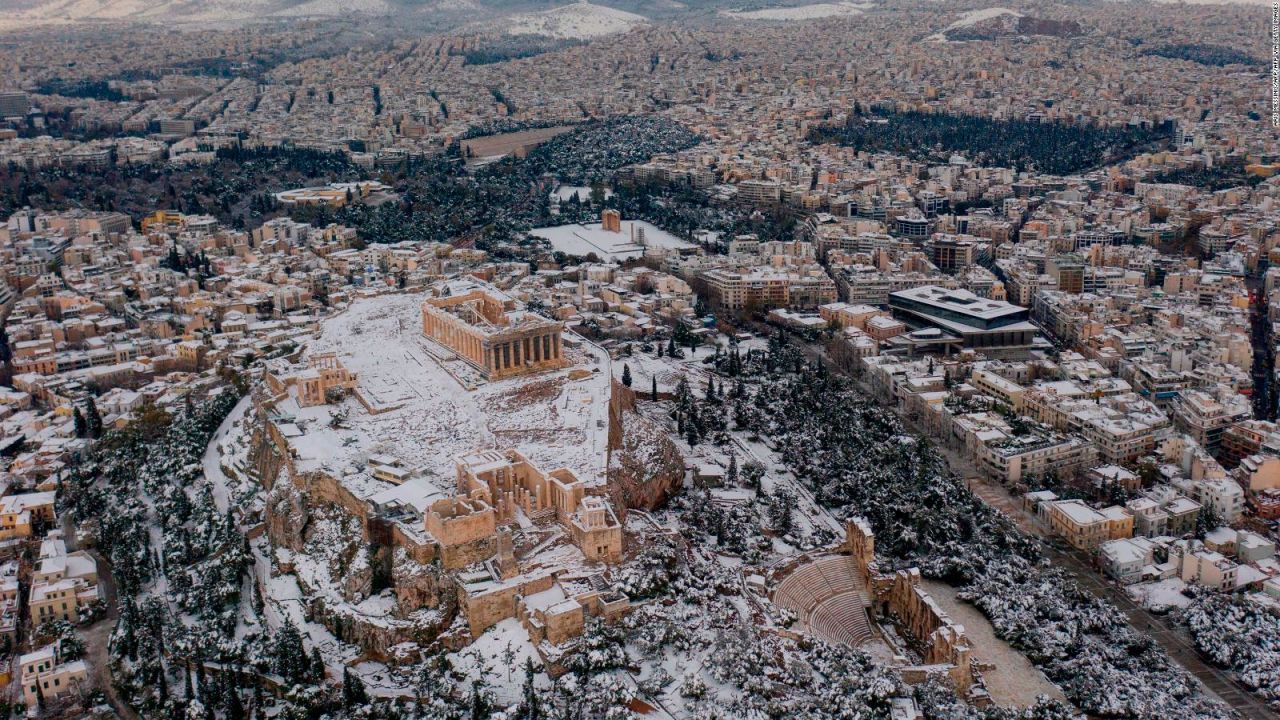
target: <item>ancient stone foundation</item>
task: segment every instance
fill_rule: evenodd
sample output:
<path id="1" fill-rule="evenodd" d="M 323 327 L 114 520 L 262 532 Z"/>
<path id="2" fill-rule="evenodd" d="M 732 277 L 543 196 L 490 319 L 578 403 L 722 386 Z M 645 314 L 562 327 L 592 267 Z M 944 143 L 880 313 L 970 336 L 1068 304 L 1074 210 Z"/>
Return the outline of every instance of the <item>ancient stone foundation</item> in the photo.
<path id="1" fill-rule="evenodd" d="M 953 622 L 935 601 L 920 585 L 921 579 L 919 570 L 915 568 L 888 573 L 881 573 L 875 560 L 874 534 L 864 519 L 857 518 L 847 521 L 844 550 L 848 552 L 871 595 L 871 608 L 876 617 L 891 620 L 919 653 L 923 661 L 922 665 L 901 668 L 903 679 L 912 683 L 922 682 L 931 675 L 944 673 L 962 696 L 977 698 L 987 697 L 973 668 L 972 648 L 962 625 Z"/>

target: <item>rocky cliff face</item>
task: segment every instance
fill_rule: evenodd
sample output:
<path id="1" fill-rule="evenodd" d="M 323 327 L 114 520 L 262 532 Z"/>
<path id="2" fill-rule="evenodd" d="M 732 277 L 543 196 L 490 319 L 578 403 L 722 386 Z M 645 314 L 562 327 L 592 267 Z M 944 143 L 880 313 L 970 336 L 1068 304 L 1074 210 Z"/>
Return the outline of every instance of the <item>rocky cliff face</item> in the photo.
<path id="1" fill-rule="evenodd" d="M 296 552 L 302 551 L 305 543 L 305 535 L 309 518 L 309 505 L 306 493 L 296 487 L 286 479 L 278 477 L 272 488 L 267 494 L 265 500 L 264 518 L 268 536 L 273 546 L 287 548 Z"/>
<path id="2" fill-rule="evenodd" d="M 373 568 L 368 550 L 362 538 L 360 521 L 337 507 L 325 506 L 312 509 L 305 535 L 306 539 L 301 554 L 312 562 L 308 568 L 319 583 L 327 585 L 348 603 L 359 604 L 371 595 L 373 586 Z M 305 574 L 300 567 L 299 575 Z"/>
<path id="3" fill-rule="evenodd" d="M 457 585 L 453 578 L 444 572 L 438 564 L 421 564 L 411 559 L 403 549 L 395 551 L 391 575 L 393 580 L 397 604 L 397 610 L 402 618 L 422 608 L 445 609 L 451 614 L 456 608 Z"/>
<path id="4" fill-rule="evenodd" d="M 308 604 L 308 615 L 312 620 L 321 624 L 343 642 L 358 646 L 370 659 L 391 664 L 412 664 L 422 661 L 417 646 L 428 648 L 453 621 L 454 617 L 439 610 L 419 610 L 404 618 L 372 617 L 360 614 L 351 605 L 330 603 L 321 597 L 307 593 L 311 598 Z"/>
<path id="5" fill-rule="evenodd" d="M 308 599 L 309 616 L 329 629 L 337 638 L 357 646 L 370 657 L 386 663 L 416 663 L 421 658 L 405 643 L 429 646 L 453 620 L 456 612 L 456 589 L 451 578 L 435 565 L 423 565 L 412 560 L 404 550 L 395 551 L 387 564 L 384 549 L 376 549 L 363 540 L 360 521 L 338 506 L 326 505 L 311 508 L 302 549 L 296 556 L 296 576 Z"/>
<path id="6" fill-rule="evenodd" d="M 288 565 L 275 570 L 293 573 L 304 594 L 307 618 L 323 625 L 342 641 L 356 645 L 371 659 L 394 664 L 420 662 L 417 644 L 426 647 L 437 641 L 457 618 L 457 585 L 438 565 L 415 562 L 404 549 L 393 549 L 368 534 L 360 507 L 353 507 L 333 479 L 321 474 L 292 476 L 290 462 L 273 440 L 271 430 L 261 423 L 252 434 L 249 464 L 264 488 L 264 530 L 273 547 L 292 551 Z"/>
<path id="7" fill-rule="evenodd" d="M 678 449 L 659 425 L 635 412 L 623 412 L 622 417 L 622 446 L 613 452 L 609 474 L 610 495 L 617 508 L 635 508 L 651 510 L 659 506 L 680 489 L 684 476 L 684 461 Z"/>
<path id="8" fill-rule="evenodd" d="M 273 441 L 262 422 L 258 421 L 251 435 L 251 445 L 248 456 L 249 466 L 255 477 L 261 479 L 264 488 L 270 490 L 286 465 L 284 457 Z"/>

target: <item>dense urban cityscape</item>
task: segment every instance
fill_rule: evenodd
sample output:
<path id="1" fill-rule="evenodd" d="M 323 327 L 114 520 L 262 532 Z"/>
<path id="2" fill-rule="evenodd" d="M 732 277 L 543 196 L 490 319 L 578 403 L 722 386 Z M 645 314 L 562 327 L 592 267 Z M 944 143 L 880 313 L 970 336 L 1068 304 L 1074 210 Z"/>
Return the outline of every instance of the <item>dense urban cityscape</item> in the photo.
<path id="1" fill-rule="evenodd" d="M 1280 136 L 1273 121 L 1273 15 L 1260 3 L 992 0 L 496 2 L 488 0 L 0 0 L 0 717 L 213 720 L 356 718 L 420 720 L 995 720 L 1275 718 L 1280 712 Z"/>

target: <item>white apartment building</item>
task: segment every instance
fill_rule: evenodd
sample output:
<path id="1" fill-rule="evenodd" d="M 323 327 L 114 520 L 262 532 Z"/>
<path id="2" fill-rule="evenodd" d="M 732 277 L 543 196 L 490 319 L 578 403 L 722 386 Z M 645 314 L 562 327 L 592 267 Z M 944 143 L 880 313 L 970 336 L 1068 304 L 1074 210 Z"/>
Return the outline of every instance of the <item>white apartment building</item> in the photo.
<path id="1" fill-rule="evenodd" d="M 1248 419 L 1252 416 L 1249 401 L 1243 396 L 1227 392 L 1212 393 L 1201 390 L 1183 391 L 1173 402 L 1173 420 L 1180 430 L 1189 435 L 1207 451 L 1213 453 L 1218 448 L 1224 431 L 1236 422 Z"/>
<path id="2" fill-rule="evenodd" d="M 1098 550 L 1102 568 L 1107 575 L 1124 584 L 1130 584 L 1142 580 L 1143 569 L 1154 563 L 1155 544 L 1145 537 L 1115 539 L 1102 543 Z"/>
<path id="3" fill-rule="evenodd" d="M 1200 481 L 1194 484 L 1194 498 L 1203 505 L 1216 511 L 1224 523 L 1234 525 L 1241 521 L 1245 503 L 1244 491 L 1237 483 L 1230 479 L 1224 478 L 1214 478 Z"/>
<path id="4" fill-rule="evenodd" d="M 1005 436 L 980 444 L 977 453 L 977 464 L 991 477 L 1007 484 L 1017 483 L 1028 477 L 1043 476 L 1051 471 L 1063 478 L 1071 478 L 1082 469 L 1095 463 L 1097 455 L 1091 444 L 1077 437 L 1053 437 L 1019 438 Z"/>

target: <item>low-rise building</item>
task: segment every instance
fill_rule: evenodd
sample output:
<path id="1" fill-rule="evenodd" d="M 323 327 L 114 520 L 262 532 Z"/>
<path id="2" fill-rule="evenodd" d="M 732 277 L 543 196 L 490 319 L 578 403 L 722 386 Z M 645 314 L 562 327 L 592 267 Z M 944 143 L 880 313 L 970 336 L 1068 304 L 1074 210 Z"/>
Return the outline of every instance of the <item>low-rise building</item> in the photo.
<path id="1" fill-rule="evenodd" d="M 1154 562 L 1155 544 L 1145 537 L 1113 539 L 1102 543 L 1099 548 L 1099 556 L 1102 569 L 1109 576 L 1124 584 L 1129 584 L 1140 581 L 1143 577 L 1143 570 Z"/>
<path id="2" fill-rule="evenodd" d="M 1109 540 L 1131 537 L 1133 532 L 1133 516 L 1126 510 L 1117 506 L 1108 507 L 1101 510 L 1095 510 L 1080 500 L 1061 500 L 1049 504 L 1048 515 L 1052 531 L 1074 547 L 1081 550 L 1093 550 Z"/>
<path id="3" fill-rule="evenodd" d="M 28 708 L 35 708 L 44 703 L 76 693 L 87 686 L 88 676 L 86 663 L 82 660 L 64 662 L 60 660 L 59 645 L 53 644 L 20 656 L 18 663 L 20 671 L 23 699 Z"/>

